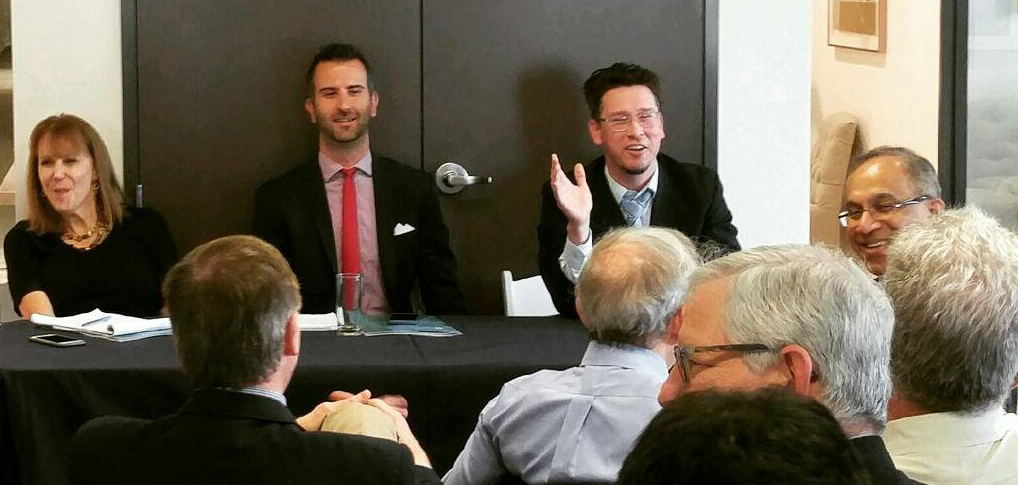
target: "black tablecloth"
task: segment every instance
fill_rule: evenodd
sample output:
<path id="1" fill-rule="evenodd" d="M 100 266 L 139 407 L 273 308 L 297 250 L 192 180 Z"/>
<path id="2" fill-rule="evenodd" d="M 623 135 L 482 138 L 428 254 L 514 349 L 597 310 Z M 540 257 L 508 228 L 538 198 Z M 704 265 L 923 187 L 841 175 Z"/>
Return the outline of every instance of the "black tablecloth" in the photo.
<path id="1" fill-rule="evenodd" d="M 542 369 L 561 369 L 577 365 L 587 344 L 587 336 L 579 322 L 549 318 L 450 317 L 445 320 L 465 334 L 458 337 L 410 337 L 406 336 L 342 337 L 330 332 L 303 332 L 300 362 L 286 395 L 294 415 L 305 414 L 335 389 L 354 391 L 369 389 L 376 395 L 393 393 L 406 396 L 410 404 L 410 424 L 441 475 L 450 467 L 476 423 L 477 414 L 507 380 Z M 102 414 L 154 418 L 174 412 L 187 398 L 191 390 L 178 366 L 171 337 L 159 337 L 121 344 L 86 337 L 87 346 L 57 349 L 29 342 L 28 336 L 45 332 L 24 321 L 0 325 L 0 477 L 3 483 L 48 484 L 69 484 L 67 453 L 70 437 L 81 424 Z"/>

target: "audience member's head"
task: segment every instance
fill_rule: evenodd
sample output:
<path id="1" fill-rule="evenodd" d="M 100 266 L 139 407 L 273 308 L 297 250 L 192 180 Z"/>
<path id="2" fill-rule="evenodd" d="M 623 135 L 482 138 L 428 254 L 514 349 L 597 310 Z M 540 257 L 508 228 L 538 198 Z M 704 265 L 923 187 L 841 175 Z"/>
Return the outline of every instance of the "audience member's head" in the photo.
<path id="1" fill-rule="evenodd" d="M 647 427 L 624 462 L 617 485 L 712 484 L 720 485 L 795 484 L 853 485 L 868 483 L 868 476 L 856 459 L 847 438 L 838 423 L 822 404 L 779 388 L 769 388 L 748 393 L 729 393 L 706 391 L 687 394 L 666 405 Z"/>
<path id="2" fill-rule="evenodd" d="M 648 228 L 625 228 L 612 231 L 599 240 L 578 279 L 576 287 L 577 309 L 583 322 L 594 340 L 604 343 L 622 343 L 651 347 L 665 340 L 668 324 L 674 319 L 686 293 L 689 278 L 699 262 L 693 243 L 678 231 L 671 229 L 652 227 Z"/>
<path id="3" fill-rule="evenodd" d="M 945 204 L 941 197 L 941 191 L 936 172 L 930 162 L 907 148 L 882 146 L 855 157 L 848 166 L 845 187 L 845 209 L 839 216 L 840 223 L 846 227 L 849 243 L 858 256 L 863 260 L 870 272 L 876 275 L 883 275 L 886 264 L 887 247 L 892 236 L 901 228 L 916 222 L 923 222 L 944 210 Z"/>
<path id="4" fill-rule="evenodd" d="M 296 316 L 301 303 L 297 280 L 283 256 L 271 245 L 251 236 L 229 236 L 203 244 L 191 251 L 167 274 L 163 286 L 163 294 L 171 319 L 178 355 L 184 371 L 196 388 L 241 388 L 261 383 L 281 370 L 287 383 L 299 354 L 299 332 L 296 325 Z"/>
<path id="5" fill-rule="evenodd" d="M 662 389 L 660 399 L 663 404 L 686 392 L 713 388 L 748 389 L 779 385 L 816 399 L 828 407 L 851 437 L 881 431 L 886 421 L 886 408 L 891 389 L 888 366 L 890 338 L 894 316 L 887 296 L 858 265 L 846 257 L 827 248 L 791 245 L 759 248 L 734 253 L 706 264 L 694 273 L 680 317 L 676 363 Z"/>
<path id="6" fill-rule="evenodd" d="M 1001 406 L 1018 373 L 1018 237 L 975 207 L 946 211 L 929 224 L 913 226 L 900 231 L 890 249 L 884 281 L 894 306 L 896 321 L 892 343 L 892 371 L 896 400 L 903 400 L 924 412 L 975 412 Z"/>

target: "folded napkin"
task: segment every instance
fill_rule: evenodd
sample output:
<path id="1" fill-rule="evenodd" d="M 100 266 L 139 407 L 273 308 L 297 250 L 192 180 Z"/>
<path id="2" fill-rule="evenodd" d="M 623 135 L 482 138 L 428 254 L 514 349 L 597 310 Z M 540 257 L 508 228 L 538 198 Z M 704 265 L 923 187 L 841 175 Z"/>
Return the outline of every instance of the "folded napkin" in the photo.
<path id="1" fill-rule="evenodd" d="M 320 331 L 337 330 L 339 326 L 336 313 L 328 313 L 326 314 L 302 314 L 298 315 L 298 325 L 301 331 Z"/>

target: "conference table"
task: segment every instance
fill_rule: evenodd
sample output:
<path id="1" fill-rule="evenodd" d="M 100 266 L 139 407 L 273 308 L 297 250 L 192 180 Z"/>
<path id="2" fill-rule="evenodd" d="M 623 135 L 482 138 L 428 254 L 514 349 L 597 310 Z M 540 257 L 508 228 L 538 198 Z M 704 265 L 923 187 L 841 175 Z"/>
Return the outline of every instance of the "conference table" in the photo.
<path id="1" fill-rule="evenodd" d="M 442 318 L 464 334 L 456 337 L 402 336 L 345 337 L 334 332 L 302 332 L 301 360 L 286 394 L 290 409 L 298 416 L 309 411 L 333 390 L 358 391 L 369 388 L 374 395 L 401 394 L 409 400 L 409 423 L 441 476 L 452 464 L 475 425 L 479 411 L 497 393 L 504 381 L 542 369 L 562 369 L 578 365 L 589 339 L 580 322 L 557 318 L 524 318 L 461 316 Z M 49 332 L 24 321 L 0 324 L 0 482 L 7 484 L 69 484 L 69 442 L 76 429 L 91 418 L 108 414 L 152 419 L 174 412 L 188 397 L 192 389 L 180 370 L 170 336 L 120 343 L 85 337 L 86 346 L 55 349 L 27 341 L 29 336 Z"/>

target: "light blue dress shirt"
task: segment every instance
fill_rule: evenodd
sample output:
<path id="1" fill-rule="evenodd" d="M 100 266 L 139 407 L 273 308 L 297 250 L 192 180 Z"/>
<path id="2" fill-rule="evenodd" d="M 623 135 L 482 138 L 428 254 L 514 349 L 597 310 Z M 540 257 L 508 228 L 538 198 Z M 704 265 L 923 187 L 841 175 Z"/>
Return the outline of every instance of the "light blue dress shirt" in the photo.
<path id="1" fill-rule="evenodd" d="M 614 482 L 625 458 L 643 429 L 660 410 L 657 397 L 668 371 L 663 358 L 647 348 L 625 345 L 606 345 L 591 341 L 579 366 L 562 371 L 545 370 L 515 379 L 505 384 L 499 395 L 488 403 L 481 413 L 476 427 L 453 466 L 443 479 L 444 485 L 495 484 L 504 473 L 516 475 L 529 484 L 541 484 L 551 482 Z"/>

